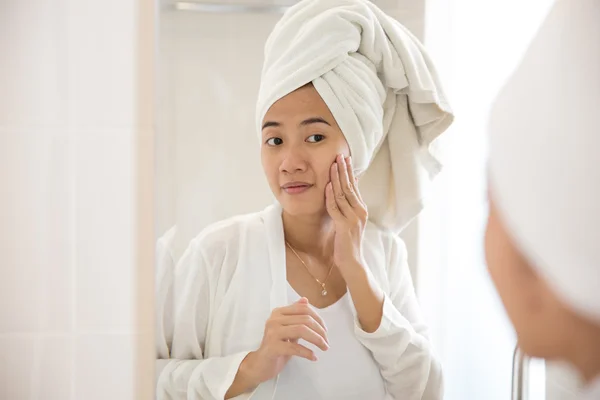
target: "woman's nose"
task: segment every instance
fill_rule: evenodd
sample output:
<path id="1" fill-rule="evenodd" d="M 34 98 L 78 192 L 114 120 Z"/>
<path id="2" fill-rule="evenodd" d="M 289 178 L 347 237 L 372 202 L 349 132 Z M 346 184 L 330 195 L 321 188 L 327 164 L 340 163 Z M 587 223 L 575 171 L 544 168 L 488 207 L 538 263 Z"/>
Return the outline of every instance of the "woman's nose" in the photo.
<path id="1" fill-rule="evenodd" d="M 301 150 L 296 148 L 297 147 L 292 147 L 286 151 L 283 155 L 283 159 L 280 165 L 280 172 L 294 173 L 295 172 L 302 172 L 306 170 L 307 166 L 307 161 L 305 156 Z"/>

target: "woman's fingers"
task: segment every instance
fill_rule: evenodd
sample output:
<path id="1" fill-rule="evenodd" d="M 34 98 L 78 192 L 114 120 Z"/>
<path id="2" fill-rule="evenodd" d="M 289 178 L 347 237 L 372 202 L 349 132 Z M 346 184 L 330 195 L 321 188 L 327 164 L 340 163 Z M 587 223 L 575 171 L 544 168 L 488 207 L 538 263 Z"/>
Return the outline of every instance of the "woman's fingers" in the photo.
<path id="1" fill-rule="evenodd" d="M 280 308 L 280 317 L 275 320 L 281 327 L 278 334 L 281 340 L 295 340 L 302 339 L 316 346 L 325 351 L 329 348 L 326 332 L 327 329 L 323 320 L 303 297 L 301 300 L 287 307 Z"/>
<path id="2" fill-rule="evenodd" d="M 324 351 L 329 350 L 329 345 L 326 334 L 327 329 L 323 320 L 310 305 L 305 297 L 291 305 L 273 310 L 271 318 L 267 321 L 265 335 L 266 343 L 269 343 L 268 348 L 278 356 L 297 356 L 316 361 L 316 357 L 313 351 L 306 347 L 298 344 L 298 340 L 301 339 L 314 345 Z"/>
<path id="3" fill-rule="evenodd" d="M 340 209 L 335 197 L 332 181 L 331 183 L 330 181 L 326 187 L 326 191 L 325 195 L 326 199 L 326 207 L 329 214 L 334 221 L 341 221 L 345 219 L 344 215 Z"/>
<path id="4" fill-rule="evenodd" d="M 313 361 L 317 361 L 317 358 L 314 352 L 306 347 L 297 343 L 281 341 L 277 347 L 277 352 L 282 356 L 296 356 L 304 358 Z"/>
<path id="5" fill-rule="evenodd" d="M 327 326 L 325 326 L 325 322 L 321 317 L 307 301 L 305 302 L 297 302 L 291 305 L 279 309 L 279 314 L 281 317 L 290 316 L 309 316 L 314 321 L 321 326 L 321 329 L 325 332 L 327 332 Z"/>
<path id="6" fill-rule="evenodd" d="M 343 185 L 345 185 L 342 181 L 342 171 L 345 171 L 346 167 L 342 156 L 338 155 L 335 162 L 331 165 L 330 174 L 331 182 L 333 187 L 334 199 L 337 205 L 337 207 L 346 218 L 351 217 L 352 213 L 352 206 L 347 198 Z"/>
<path id="7" fill-rule="evenodd" d="M 329 346 L 326 341 L 321 335 L 317 334 L 314 330 L 303 324 L 297 325 L 290 325 L 286 326 L 282 325 L 278 331 L 278 337 L 282 340 L 287 340 L 302 339 L 316 346 L 322 350 L 325 351 L 329 349 Z"/>
<path id="8" fill-rule="evenodd" d="M 341 189 L 346 200 L 348 204 L 354 208 L 363 207 L 360 201 L 354 185 L 354 178 L 352 170 L 350 161 L 350 157 L 345 158 L 341 155 L 338 155 L 336 161 L 338 165 L 339 177 Z"/>
<path id="9" fill-rule="evenodd" d="M 292 315 L 281 317 L 278 321 L 282 326 L 305 325 L 311 329 L 325 340 L 328 345 L 329 343 L 327 337 L 326 331 L 312 316 L 308 315 Z"/>
<path id="10" fill-rule="evenodd" d="M 323 320 L 308 302 L 297 302 L 289 306 L 283 307 L 279 310 L 279 315 L 284 316 L 308 315 L 322 327 L 325 332 L 328 330 Z"/>

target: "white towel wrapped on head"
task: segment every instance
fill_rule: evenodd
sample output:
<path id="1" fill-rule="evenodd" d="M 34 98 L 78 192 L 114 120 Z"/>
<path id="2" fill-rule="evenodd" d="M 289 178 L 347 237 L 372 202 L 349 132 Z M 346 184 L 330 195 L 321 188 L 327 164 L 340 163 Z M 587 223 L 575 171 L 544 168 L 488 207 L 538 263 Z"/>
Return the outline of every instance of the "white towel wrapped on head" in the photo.
<path id="1" fill-rule="evenodd" d="M 275 27 L 267 41 L 257 108 L 257 127 L 260 136 L 263 118 L 271 106 L 279 99 L 308 83 L 312 83 L 331 111 L 348 142 L 357 176 L 361 175 L 360 188 L 368 207 L 370 219 L 376 224 L 399 232 L 421 211 L 425 184 L 439 172 L 441 165 L 431 151 L 430 145 L 453 121 L 452 112 L 446 100 L 434 67 L 422 44 L 403 26 L 366 0 L 304 0 L 289 9 Z"/>

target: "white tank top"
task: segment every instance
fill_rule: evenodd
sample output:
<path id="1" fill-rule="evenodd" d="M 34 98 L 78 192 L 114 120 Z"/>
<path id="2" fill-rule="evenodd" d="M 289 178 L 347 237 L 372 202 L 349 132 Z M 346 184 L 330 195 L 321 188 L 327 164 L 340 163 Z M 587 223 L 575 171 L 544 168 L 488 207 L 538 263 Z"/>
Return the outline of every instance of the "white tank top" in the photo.
<path id="1" fill-rule="evenodd" d="M 299 343 L 314 351 L 319 361 L 314 362 L 298 357 L 292 357 L 280 374 L 274 399 L 287 400 L 333 400 L 337 399 L 350 400 L 382 400 L 386 398 L 384 382 L 377 364 L 370 353 L 356 338 L 354 332 L 354 317 L 350 304 L 351 298 L 347 292 L 343 297 L 333 304 L 323 309 L 317 309 L 318 314 L 323 318 L 328 329 L 328 337 L 330 345 L 330 349 L 324 352 L 311 344 L 301 341 Z M 288 283 L 288 297 L 291 303 L 297 301 L 300 297 Z"/>

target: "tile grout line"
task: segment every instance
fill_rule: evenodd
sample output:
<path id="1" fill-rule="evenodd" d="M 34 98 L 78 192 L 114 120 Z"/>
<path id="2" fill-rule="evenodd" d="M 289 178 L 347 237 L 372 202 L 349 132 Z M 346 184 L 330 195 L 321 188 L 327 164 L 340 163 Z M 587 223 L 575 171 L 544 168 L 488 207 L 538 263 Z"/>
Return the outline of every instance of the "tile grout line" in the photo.
<path id="1" fill-rule="evenodd" d="M 69 192 L 70 214 L 69 219 L 70 243 L 71 247 L 70 258 L 70 275 L 71 291 L 70 295 L 71 319 L 71 350 L 70 364 L 71 368 L 70 387 L 70 394 L 71 400 L 76 400 L 76 378 L 77 338 L 77 320 L 76 316 L 77 308 L 76 304 L 77 300 L 77 248 L 76 219 L 77 215 L 76 202 L 76 157 L 75 158 L 76 149 L 74 131 L 69 125 L 69 170 L 70 188 Z"/>
<path id="2" fill-rule="evenodd" d="M 30 373 L 30 395 L 32 399 L 39 399 L 40 380 L 41 376 L 40 372 L 43 347 L 42 345 L 43 339 L 43 333 L 39 333 L 34 336 L 33 351 L 33 356 L 32 367 Z"/>

